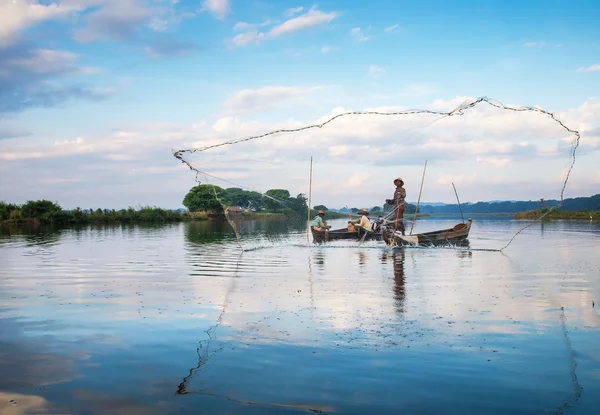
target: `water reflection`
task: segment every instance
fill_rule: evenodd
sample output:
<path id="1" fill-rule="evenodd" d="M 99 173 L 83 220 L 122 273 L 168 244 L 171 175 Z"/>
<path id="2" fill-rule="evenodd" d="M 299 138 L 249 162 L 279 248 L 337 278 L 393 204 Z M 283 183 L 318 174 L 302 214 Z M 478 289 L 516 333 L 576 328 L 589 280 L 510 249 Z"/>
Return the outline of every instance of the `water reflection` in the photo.
<path id="1" fill-rule="evenodd" d="M 26 232 L 1 235 L 0 274 L 0 412 L 10 407 L 3 400 L 23 400 L 22 411 L 60 413 L 250 413 L 291 414 L 299 411 L 334 413 L 561 413 L 555 408 L 569 406 L 570 413 L 593 413 L 599 406 L 600 340 L 598 234 L 589 224 L 546 224 L 545 238 L 540 239 L 541 228 L 529 228 L 512 251 L 503 254 L 450 248 L 409 248 L 386 251 L 381 244 L 340 244 L 332 248 L 292 245 L 291 241 L 304 238 L 304 227 L 278 222 L 239 223 L 246 238 L 282 240 L 270 248 L 241 253 L 229 225 L 208 221 L 152 227 L 117 226 L 62 229 L 39 240 L 40 252 L 34 253 Z M 474 247 L 495 245 L 514 223 L 477 223 L 471 242 Z M 433 228 L 448 227 L 442 222 L 427 224 Z"/>

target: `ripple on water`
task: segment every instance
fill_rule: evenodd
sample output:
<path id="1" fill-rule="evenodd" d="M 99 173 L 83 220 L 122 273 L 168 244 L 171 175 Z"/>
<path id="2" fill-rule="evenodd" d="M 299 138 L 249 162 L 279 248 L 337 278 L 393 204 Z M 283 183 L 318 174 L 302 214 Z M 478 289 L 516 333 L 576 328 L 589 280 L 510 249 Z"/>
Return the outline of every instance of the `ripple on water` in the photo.
<path id="1" fill-rule="evenodd" d="M 208 413 L 242 412 L 277 413 L 318 410 L 328 413 L 561 413 L 593 413 L 600 405 L 599 312 L 591 303 L 600 297 L 599 230 L 587 224 L 549 223 L 530 226 L 502 253 L 477 250 L 501 247 L 523 223 L 509 220 L 475 220 L 469 247 L 385 249 L 383 242 L 368 241 L 359 246 L 348 241 L 318 246 L 306 243 L 304 230 L 283 224 L 240 224 L 243 251 L 230 231 L 221 225 L 196 223 L 142 228 L 133 226 L 69 229 L 34 236 L 19 234 L 0 238 L 0 351 L 0 394 L 20 393 L 57 412 L 130 411 L 185 414 L 202 408 Z M 445 227 L 455 220 L 418 221 L 415 232 Z"/>

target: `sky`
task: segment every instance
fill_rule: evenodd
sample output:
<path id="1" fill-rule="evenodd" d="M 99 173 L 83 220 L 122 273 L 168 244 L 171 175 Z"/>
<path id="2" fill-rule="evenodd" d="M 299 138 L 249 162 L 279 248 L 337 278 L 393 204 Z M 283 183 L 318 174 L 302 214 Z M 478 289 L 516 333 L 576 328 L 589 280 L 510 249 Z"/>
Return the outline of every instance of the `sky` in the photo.
<path id="1" fill-rule="evenodd" d="M 318 2 L 231 0 L 0 0 L 0 200 L 16 204 L 39 199 L 55 200 L 65 208 L 121 208 L 144 205 L 177 208 L 196 180 L 225 187 L 240 187 L 263 192 L 271 188 L 287 188 L 293 195 L 310 192 L 312 205 L 364 207 L 380 205 L 394 193 L 393 178 L 403 177 L 409 202 L 417 201 L 426 163 L 421 201 L 454 203 L 453 182 L 462 201 L 559 199 L 572 158 L 575 136 L 558 123 L 581 133 L 564 198 L 600 194 L 600 4 L 594 1 L 393 1 L 322 1 Z M 403 115 L 348 115 L 318 128 L 275 134 L 237 144 L 182 154 L 203 173 L 198 174 L 172 155 L 175 150 L 193 149 L 283 129 L 292 130 L 324 122 L 336 115 L 351 111 L 395 112 L 412 109 L 438 112 Z M 508 111 L 483 103 L 450 116 L 440 116 L 480 97 L 514 108 L 531 107 L 546 111 Z M 310 157 L 313 161 L 312 188 L 310 184 Z"/>

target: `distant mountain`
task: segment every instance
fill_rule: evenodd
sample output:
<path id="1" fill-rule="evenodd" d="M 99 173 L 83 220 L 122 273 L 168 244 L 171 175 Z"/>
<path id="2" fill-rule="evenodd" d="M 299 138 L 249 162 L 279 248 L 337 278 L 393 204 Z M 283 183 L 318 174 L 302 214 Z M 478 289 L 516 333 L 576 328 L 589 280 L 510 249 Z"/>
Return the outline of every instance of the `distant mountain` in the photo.
<path id="1" fill-rule="evenodd" d="M 533 201 L 505 201 L 487 202 L 467 203 L 461 204 L 462 210 L 464 214 L 473 213 L 513 213 L 552 207 L 559 205 L 559 200 L 546 200 L 542 203 L 540 200 Z M 585 197 L 566 199 L 565 200 L 560 210 L 574 211 L 583 210 L 591 210 L 596 211 L 600 210 L 600 194 L 589 197 Z M 459 212 L 459 208 L 457 204 L 439 206 L 420 206 L 419 210 L 423 213 L 450 213 L 455 214 Z"/>

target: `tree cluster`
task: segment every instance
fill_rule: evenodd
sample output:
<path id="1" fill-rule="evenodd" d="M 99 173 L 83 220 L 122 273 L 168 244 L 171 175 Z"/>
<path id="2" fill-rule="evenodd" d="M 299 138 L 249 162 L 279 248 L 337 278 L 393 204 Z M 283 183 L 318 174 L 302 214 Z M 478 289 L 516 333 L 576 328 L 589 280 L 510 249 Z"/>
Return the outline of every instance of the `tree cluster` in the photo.
<path id="1" fill-rule="evenodd" d="M 57 203 L 47 200 L 37 200 L 35 201 L 27 201 L 24 205 L 8 204 L 0 201 L 0 221 L 18 222 L 26 222 L 64 225 L 69 224 L 112 223 L 130 223 L 149 222 L 153 223 L 168 222 L 174 222 L 192 219 L 189 214 L 185 214 L 178 211 L 148 206 L 137 209 L 131 208 L 118 210 L 112 209 L 82 209 L 78 207 L 72 210 L 65 210 Z"/>
<path id="2" fill-rule="evenodd" d="M 192 212 L 196 212 L 201 211 L 215 213 L 223 213 L 223 206 L 234 206 L 255 211 L 265 211 L 283 213 L 287 214 L 292 213 L 305 213 L 307 210 L 307 198 L 301 193 L 294 197 L 291 196 L 289 191 L 285 189 L 271 189 L 266 191 L 264 195 L 258 192 L 252 191 L 247 191 L 240 188 L 228 188 L 224 189 L 218 186 L 207 184 L 201 184 L 192 188 L 186 195 L 183 200 L 182 204 Z"/>

